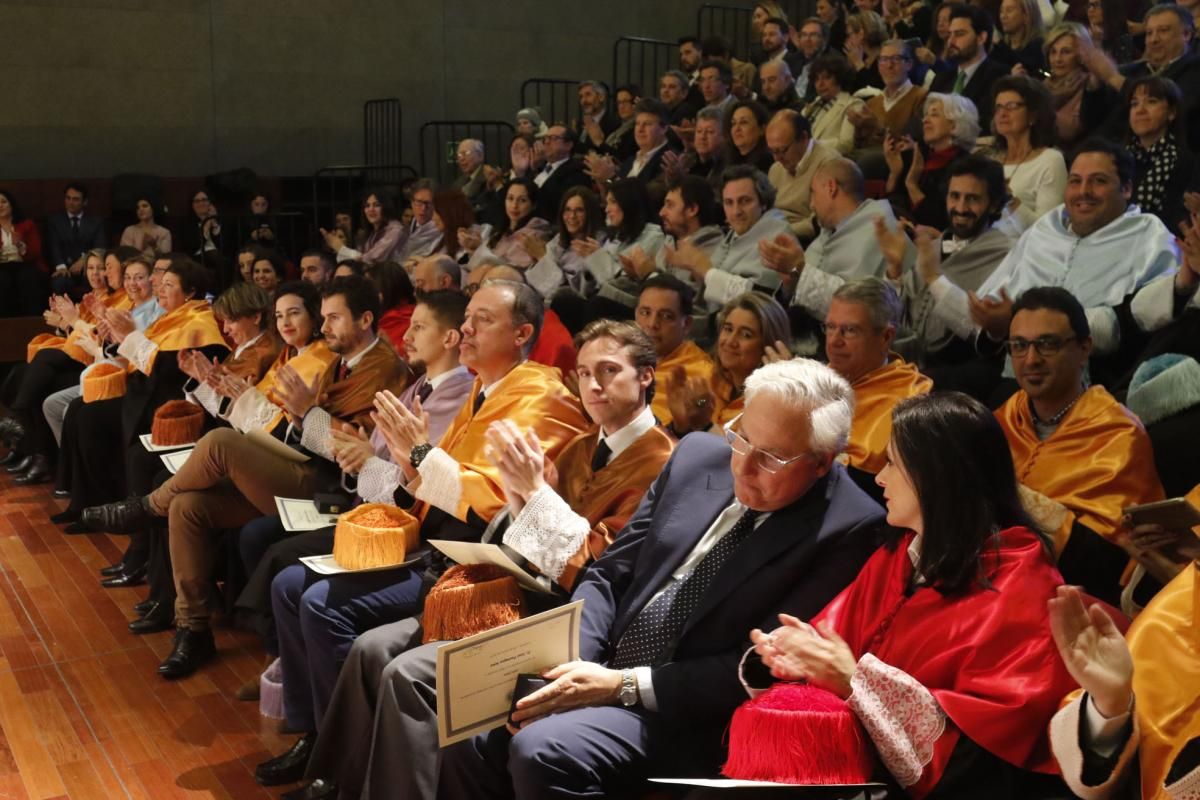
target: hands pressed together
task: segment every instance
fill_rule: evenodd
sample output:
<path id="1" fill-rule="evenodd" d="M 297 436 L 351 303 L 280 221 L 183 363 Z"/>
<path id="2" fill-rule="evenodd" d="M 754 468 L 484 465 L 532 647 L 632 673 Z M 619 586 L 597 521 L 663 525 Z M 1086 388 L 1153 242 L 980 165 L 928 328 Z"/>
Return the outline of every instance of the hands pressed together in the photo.
<path id="1" fill-rule="evenodd" d="M 856 670 L 857 660 L 850 648 L 831 626 L 823 622 L 815 627 L 788 614 L 779 614 L 781 625 L 768 634 L 759 629 L 752 631 L 750 637 L 756 652 L 776 679 L 790 681 L 805 681 L 845 699 L 851 695 L 851 682 Z"/>

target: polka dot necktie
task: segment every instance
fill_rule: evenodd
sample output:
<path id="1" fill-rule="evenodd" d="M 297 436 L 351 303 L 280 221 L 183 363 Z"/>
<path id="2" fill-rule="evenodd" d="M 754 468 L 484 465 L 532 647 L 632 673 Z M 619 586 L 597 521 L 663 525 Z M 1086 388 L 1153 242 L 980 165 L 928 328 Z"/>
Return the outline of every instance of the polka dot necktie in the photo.
<path id="1" fill-rule="evenodd" d="M 723 564 L 754 530 L 754 523 L 760 512 L 751 509 L 744 513 L 725 536 L 720 539 L 688 575 L 672 583 L 639 612 L 618 641 L 609 666 L 615 670 L 639 666 L 657 666 L 668 661 L 674 653 L 688 617 L 698 605 L 706 589 Z"/>

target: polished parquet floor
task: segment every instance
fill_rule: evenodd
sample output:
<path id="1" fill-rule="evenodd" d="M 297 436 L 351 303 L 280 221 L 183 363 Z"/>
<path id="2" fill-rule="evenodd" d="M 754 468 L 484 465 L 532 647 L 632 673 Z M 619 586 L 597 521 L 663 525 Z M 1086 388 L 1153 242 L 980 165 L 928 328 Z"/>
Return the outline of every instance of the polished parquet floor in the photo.
<path id="1" fill-rule="evenodd" d="M 134 604 L 145 597 L 145 587 L 111 590 L 99 587 L 98 569 L 119 559 L 126 541 L 122 537 L 103 535 L 67 536 L 47 518 L 66 504 L 53 499 L 49 485 L 17 488 L 0 469 L 0 798 L 90 800 L 100 798 L 267 798 L 276 795 L 254 783 L 253 766 L 290 745 L 295 737 L 277 734 L 277 723 L 257 715 L 257 703 L 238 702 L 232 694 L 261 668 L 262 649 L 254 636 L 227 628 L 216 630 L 220 658 L 186 680 L 171 683 L 158 677 L 155 667 L 171 650 L 173 632 L 137 637 L 127 631 Z"/>

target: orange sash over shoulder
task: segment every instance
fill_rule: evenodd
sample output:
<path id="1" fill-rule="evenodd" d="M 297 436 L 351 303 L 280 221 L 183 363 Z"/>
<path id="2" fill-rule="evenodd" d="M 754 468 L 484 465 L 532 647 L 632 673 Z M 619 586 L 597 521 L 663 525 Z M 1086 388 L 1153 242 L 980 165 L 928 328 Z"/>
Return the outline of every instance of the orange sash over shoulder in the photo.
<path id="1" fill-rule="evenodd" d="M 474 413 L 473 402 L 483 387 L 477 376 L 468 398 L 443 435 L 438 447 L 459 463 L 460 497 L 453 516 L 465 522 L 470 510 L 488 523 L 506 503 L 498 471 L 485 454 L 487 443 L 485 434 L 492 422 L 509 418 L 521 429 L 530 429 L 536 434 L 547 457 L 554 460 L 570 440 L 588 427 L 578 400 L 562 383 L 559 369 L 529 361 L 518 365 L 492 387 L 478 413 Z M 429 506 L 419 501 L 412 510 L 423 522 Z"/>
<path id="2" fill-rule="evenodd" d="M 636 509 L 650 485 L 655 480 L 670 457 L 675 443 L 673 437 L 656 425 L 644 433 L 598 472 L 593 472 L 591 462 L 599 441 L 599 430 L 595 427 L 578 436 L 569 443 L 555 462 L 559 477 L 558 493 L 574 512 L 587 519 L 591 527 L 584 545 L 567 563 L 557 582 L 569 592 L 583 568 L 599 557 L 612 542 Z"/>
<path id="3" fill-rule="evenodd" d="M 1200 584 L 1197 580 L 1198 566 L 1193 562 L 1155 596 L 1130 627 L 1127 638 L 1135 665 L 1133 683 L 1136 715 L 1141 733 L 1139 753 L 1142 799 L 1169 800 L 1163 784 L 1173 762 L 1186 743 L 1200 734 Z"/>
<path id="4" fill-rule="evenodd" d="M 849 440 L 845 453 L 847 465 L 872 474 L 878 473 L 886 463 L 886 449 L 890 439 L 892 410 L 898 402 L 909 397 L 926 394 L 932 390 L 933 381 L 919 372 L 917 368 L 898 355 L 892 354 L 887 364 L 861 377 L 852 384 L 855 395 L 855 408 Z"/>
<path id="5" fill-rule="evenodd" d="M 1164 493 L 1156 469 L 1150 440 L 1135 415 L 1115 400 L 1102 386 L 1092 386 L 1084 392 L 1052 435 L 1044 442 L 1039 440 L 1034 425 L 1028 397 L 1024 391 L 1018 391 L 996 413 L 1010 445 L 1019 482 L 1067 507 L 1069 514 L 1057 531 L 1053 532 L 1057 551 L 1061 552 L 1075 520 L 1104 537 L 1114 537 L 1119 530 L 1123 511 L 1128 506 L 1162 500 Z"/>
<path id="6" fill-rule="evenodd" d="M 305 350 L 291 357 L 289 347 L 283 347 L 267 372 L 256 386 L 257 391 L 273 403 L 276 403 L 272 391 L 276 383 L 277 371 L 285 364 L 290 365 L 307 385 L 311 385 L 314 380 L 325 373 L 331 364 L 337 361 L 338 355 L 330 350 L 323 340 L 318 340 L 309 345 Z M 265 429 L 271 432 L 283 419 L 285 415 L 282 409 Z"/>
<path id="7" fill-rule="evenodd" d="M 90 331 L 81 331 L 73 328 L 66 337 L 48 333 L 36 335 L 27 345 L 27 362 L 32 362 L 37 353 L 44 349 L 60 349 L 75 361 L 85 365 L 91 364 L 94 358 L 78 344 L 80 340 L 91 335 Z M 124 288 L 113 292 L 109 292 L 99 300 L 105 307 L 128 311 L 133 305 L 124 291 Z M 78 307 L 79 319 L 91 326 L 95 321 L 95 317 L 82 301 Z M 94 291 L 84 297 L 95 297 Z"/>
<path id="8" fill-rule="evenodd" d="M 164 315 L 149 326 L 144 332 L 145 336 L 158 346 L 157 352 L 152 356 L 149 369 L 153 369 L 158 353 L 201 348 L 213 345 L 227 346 L 210 305 L 205 299 L 188 301 L 175 310 Z"/>
<path id="9" fill-rule="evenodd" d="M 719 432 L 721 427 L 735 418 L 744 411 L 745 405 L 744 393 L 739 392 L 719 371 L 715 370 L 711 373 L 710 385 L 714 401 L 712 420 L 712 429 Z"/>
<path id="10" fill-rule="evenodd" d="M 344 381 L 335 381 L 340 360 L 337 356 L 325 369 L 319 391 L 319 405 L 333 417 L 362 427 L 369 432 L 374 428 L 369 413 L 374 410 L 374 397 L 377 392 L 387 389 L 398 395 L 403 392 L 411 378 L 411 371 L 405 361 L 401 359 L 386 338 L 381 336 L 373 347 L 366 352 Z"/>
<path id="11" fill-rule="evenodd" d="M 682 367 L 687 377 L 700 377 L 711 381 L 714 366 L 712 360 L 707 353 L 693 342 L 685 340 L 669 355 L 658 362 L 657 373 L 656 390 L 651 406 L 655 418 L 664 426 L 670 425 L 673 418 L 669 406 L 666 380 L 670 379 L 675 367 Z"/>

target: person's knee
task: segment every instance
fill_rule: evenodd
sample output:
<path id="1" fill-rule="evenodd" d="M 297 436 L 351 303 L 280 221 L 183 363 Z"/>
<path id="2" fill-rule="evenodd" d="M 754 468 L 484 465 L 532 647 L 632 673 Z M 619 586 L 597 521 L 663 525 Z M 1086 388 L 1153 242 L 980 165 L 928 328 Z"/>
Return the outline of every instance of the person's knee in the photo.
<path id="1" fill-rule="evenodd" d="M 279 602 L 288 609 L 297 609 L 304 591 L 304 567 L 290 567 L 280 571 L 272 580 L 271 591 L 274 606 L 279 609 Z"/>
<path id="2" fill-rule="evenodd" d="M 207 527 L 208 517 L 208 503 L 212 500 L 201 492 L 183 492 L 172 499 L 168 513 L 169 525 L 172 537 L 189 534 L 193 536 L 204 531 Z"/>
<path id="3" fill-rule="evenodd" d="M 522 787 L 543 787 L 549 785 L 563 786 L 564 779 L 573 784 L 570 777 L 585 767 L 578 759 L 578 754 L 572 755 L 569 745 L 570 737 L 564 737 L 549 717 L 523 729 L 510 740 L 508 751 L 508 767 L 517 797 L 523 796 Z M 551 721 L 550 725 L 540 724 Z"/>

